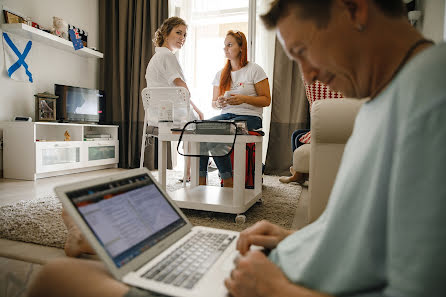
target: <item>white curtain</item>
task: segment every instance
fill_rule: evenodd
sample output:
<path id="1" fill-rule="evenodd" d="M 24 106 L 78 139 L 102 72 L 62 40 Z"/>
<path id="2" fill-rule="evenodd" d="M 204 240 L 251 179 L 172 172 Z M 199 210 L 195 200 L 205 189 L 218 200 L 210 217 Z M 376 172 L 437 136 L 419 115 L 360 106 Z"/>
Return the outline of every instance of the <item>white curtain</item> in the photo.
<path id="1" fill-rule="evenodd" d="M 271 94 L 272 96 L 273 84 L 274 57 L 275 53 L 275 42 L 276 34 L 274 30 L 266 30 L 260 18 L 260 16 L 268 11 L 270 6 L 271 0 L 257 0 L 256 17 L 256 33 L 255 56 L 255 62 L 261 66 L 265 71 L 269 79 Z M 263 140 L 263 151 L 262 162 L 265 163 L 266 156 L 267 152 L 270 129 L 271 117 L 271 105 L 263 109 L 263 130 L 265 133 Z"/>

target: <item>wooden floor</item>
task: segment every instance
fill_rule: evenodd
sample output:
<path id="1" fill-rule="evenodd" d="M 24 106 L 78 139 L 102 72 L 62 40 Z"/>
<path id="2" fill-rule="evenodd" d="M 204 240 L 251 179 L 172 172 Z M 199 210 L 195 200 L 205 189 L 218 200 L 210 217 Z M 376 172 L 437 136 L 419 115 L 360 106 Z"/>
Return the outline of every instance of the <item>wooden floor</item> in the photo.
<path id="1" fill-rule="evenodd" d="M 60 185 L 71 183 L 84 180 L 89 180 L 106 175 L 116 173 L 125 169 L 114 168 L 112 169 L 108 169 L 92 171 L 81 173 L 57 176 L 39 179 L 35 181 L 30 181 L 0 178 L 0 206 L 7 204 L 13 203 L 20 200 L 33 199 L 48 196 L 52 196 L 54 187 Z"/>

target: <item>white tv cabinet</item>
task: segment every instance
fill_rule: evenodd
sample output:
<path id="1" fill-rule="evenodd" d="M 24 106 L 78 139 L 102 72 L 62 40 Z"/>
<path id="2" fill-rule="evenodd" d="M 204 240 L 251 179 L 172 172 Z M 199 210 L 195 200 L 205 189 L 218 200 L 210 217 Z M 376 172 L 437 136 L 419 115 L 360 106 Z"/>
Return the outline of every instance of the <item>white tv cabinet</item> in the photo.
<path id="1" fill-rule="evenodd" d="M 45 122 L 1 122 L 0 127 L 3 131 L 4 148 L 3 153 L 4 178 L 14 179 L 35 180 L 40 178 L 107 168 L 116 168 L 119 161 L 118 125 L 103 125 Z M 83 140 L 87 134 L 110 134 L 110 139 Z M 64 141 L 66 130 L 71 137 L 71 141 Z"/>

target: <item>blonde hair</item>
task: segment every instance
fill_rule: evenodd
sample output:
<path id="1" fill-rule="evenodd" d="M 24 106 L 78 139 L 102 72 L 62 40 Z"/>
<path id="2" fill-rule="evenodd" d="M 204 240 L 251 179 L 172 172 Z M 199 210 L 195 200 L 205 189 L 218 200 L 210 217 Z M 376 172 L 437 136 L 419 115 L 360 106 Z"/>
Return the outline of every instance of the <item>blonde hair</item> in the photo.
<path id="1" fill-rule="evenodd" d="M 167 19 L 162 23 L 162 24 L 157 30 L 154 35 L 154 37 L 152 40 L 155 46 L 160 47 L 162 46 L 165 40 L 165 36 L 166 38 L 174 28 L 180 25 L 183 25 L 187 27 L 186 23 L 182 18 L 176 17 L 171 17 Z"/>

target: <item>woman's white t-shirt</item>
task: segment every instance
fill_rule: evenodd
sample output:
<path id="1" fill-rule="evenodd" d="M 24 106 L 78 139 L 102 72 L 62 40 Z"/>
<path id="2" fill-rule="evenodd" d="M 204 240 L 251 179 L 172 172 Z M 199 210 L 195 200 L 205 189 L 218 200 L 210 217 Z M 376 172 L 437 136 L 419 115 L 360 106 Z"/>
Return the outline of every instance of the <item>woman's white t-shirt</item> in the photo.
<path id="1" fill-rule="evenodd" d="M 267 76 L 263 69 L 258 65 L 250 61 L 246 66 L 236 71 L 231 71 L 231 77 L 232 81 L 230 90 L 229 91 L 230 94 L 239 94 L 249 96 L 258 96 L 258 95 L 255 89 L 255 84 L 267 78 Z M 223 114 L 227 113 L 231 113 L 239 115 L 246 115 L 257 116 L 262 118 L 262 114 L 263 108 L 255 106 L 245 103 L 238 105 L 228 105 L 223 108 L 221 112 Z M 212 83 L 213 85 L 218 87 L 220 83 L 221 71 L 218 71 Z"/>
<path id="2" fill-rule="evenodd" d="M 155 47 L 155 53 L 152 57 L 147 66 L 145 78 L 146 78 L 147 87 L 175 87 L 174 80 L 179 78 L 186 82 L 182 69 L 179 63 L 177 58 L 168 48 L 164 47 Z M 194 110 L 191 105 L 190 110 L 191 110 L 189 120 L 199 119 L 199 117 L 195 110 Z"/>
<path id="3" fill-rule="evenodd" d="M 186 81 L 181 67 L 176 57 L 168 48 L 164 47 L 155 47 L 155 53 L 149 62 L 147 67 L 145 76 L 147 84 L 147 87 L 175 87 L 174 80 L 178 78 L 182 79 L 184 82 Z"/>

